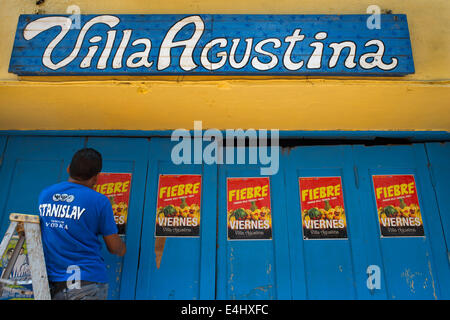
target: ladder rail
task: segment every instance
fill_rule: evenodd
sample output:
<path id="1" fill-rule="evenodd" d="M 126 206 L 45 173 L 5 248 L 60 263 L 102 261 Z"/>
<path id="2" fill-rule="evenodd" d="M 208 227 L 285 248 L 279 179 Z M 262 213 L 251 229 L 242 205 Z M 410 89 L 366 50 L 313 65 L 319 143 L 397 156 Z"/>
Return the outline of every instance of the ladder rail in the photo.
<path id="1" fill-rule="evenodd" d="M 23 247 L 23 245 L 25 241 L 25 236 L 20 236 L 16 244 L 13 252 L 11 258 L 10 258 L 1 278 L 2 279 L 8 279 L 15 264 L 19 255 L 20 251 Z"/>
<path id="2" fill-rule="evenodd" d="M 20 243 L 20 247 L 23 247 L 24 240 L 22 236 L 21 236 L 16 244 L 11 257 L 8 261 L 7 266 L 4 268 L 0 278 L 1 282 L 0 283 L 0 297 L 2 296 L 4 289 L 5 284 L 3 280 L 7 280 L 9 278 L 11 271 L 13 267 L 16 262 L 20 249 L 17 248 Z M 17 221 L 12 221 L 5 234 L 0 244 L 0 259 L 4 255 L 17 227 L 18 223 Z"/>
<path id="3" fill-rule="evenodd" d="M 16 221 L 12 221 L 3 238 L 3 239 L 0 244 L 0 256 L 1 258 L 4 254 L 11 239 L 18 224 L 18 222 Z"/>
<path id="4" fill-rule="evenodd" d="M 51 300 L 48 280 L 41 237 L 40 225 L 37 223 L 24 223 L 25 235 L 27 247 L 29 258 L 32 263 L 30 263 L 31 271 L 32 284 L 35 300 Z"/>
<path id="5" fill-rule="evenodd" d="M 19 233 L 20 237 L 15 246 L 14 251 L 1 278 L 0 285 L 0 296 L 3 291 L 3 285 L 7 282 L 13 267 L 22 248 L 25 241 L 26 243 L 28 254 L 31 273 L 31 282 L 33 290 L 34 300 L 51 300 L 50 292 L 47 274 L 42 242 L 39 216 L 14 213 L 10 214 L 11 223 L 0 244 L 0 252 L 2 257 L 16 229 Z M 17 292 L 26 292 L 22 290 L 14 290 Z"/>

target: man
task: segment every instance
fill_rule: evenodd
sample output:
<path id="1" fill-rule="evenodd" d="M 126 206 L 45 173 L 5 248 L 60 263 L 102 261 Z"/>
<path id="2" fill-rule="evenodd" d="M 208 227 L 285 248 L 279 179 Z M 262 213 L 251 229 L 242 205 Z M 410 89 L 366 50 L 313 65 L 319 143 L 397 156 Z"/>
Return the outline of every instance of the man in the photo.
<path id="1" fill-rule="evenodd" d="M 57 300 L 70 300 L 83 299 L 106 300 L 108 287 L 106 267 L 101 256 L 101 244 L 99 240 L 99 235 L 103 236 L 104 241 L 109 252 L 122 257 L 126 251 L 126 246 L 118 235 L 118 230 L 114 220 L 112 208 L 108 198 L 92 189 L 102 168 L 102 158 L 100 153 L 90 148 L 84 148 L 75 153 L 67 170 L 70 176 L 68 180 L 51 186 L 42 191 L 39 198 L 39 205 L 43 246 L 52 299 Z"/>

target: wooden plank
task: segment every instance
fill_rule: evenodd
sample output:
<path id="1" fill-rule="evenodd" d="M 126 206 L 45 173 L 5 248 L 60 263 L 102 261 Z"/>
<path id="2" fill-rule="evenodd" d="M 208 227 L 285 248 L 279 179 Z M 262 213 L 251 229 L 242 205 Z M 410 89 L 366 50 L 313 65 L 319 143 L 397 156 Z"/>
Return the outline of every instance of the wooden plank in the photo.
<path id="1" fill-rule="evenodd" d="M 131 300 L 135 298 L 136 276 L 138 267 L 141 233 L 142 218 L 145 196 L 149 141 L 146 139 L 114 138 L 92 137 L 87 140 L 86 146 L 96 149 L 102 154 L 103 162 L 102 172 L 128 173 L 132 174 L 130 189 L 130 196 L 128 206 L 128 213 L 125 234 L 121 235 L 122 240 L 126 242 L 127 252 L 125 256 L 121 257 L 110 254 L 104 245 L 102 247 L 102 256 L 107 267 L 109 288 L 108 293 L 108 300 L 116 300 L 120 299 Z"/>
<path id="2" fill-rule="evenodd" d="M 3 256 L 8 245 L 15 231 L 18 222 L 13 221 L 15 222 L 11 222 L 0 244 L 0 256 Z"/>
<path id="3" fill-rule="evenodd" d="M 47 275 L 40 229 L 40 225 L 33 223 L 24 223 L 26 242 L 30 262 L 31 274 L 34 297 L 35 300 L 51 300 L 50 292 L 49 287 Z"/>
<path id="4" fill-rule="evenodd" d="M 149 154 L 152 155 L 148 167 L 144 213 L 142 224 L 142 235 L 139 259 L 139 265 L 136 289 L 136 299 L 203 299 L 207 300 L 214 299 L 215 281 L 215 238 L 216 234 L 215 221 L 215 188 L 209 187 L 214 180 L 217 173 L 215 166 L 190 165 L 184 164 L 174 165 L 170 158 L 170 151 L 174 144 L 165 138 L 151 138 L 150 143 Z M 162 253 L 162 247 L 160 238 L 155 236 L 156 226 L 156 212 L 159 178 L 159 174 L 176 175 L 189 174 L 202 175 L 202 186 L 208 183 L 208 188 L 202 188 L 200 212 L 201 211 L 200 236 L 190 237 L 180 237 L 174 236 L 165 238 L 163 252 L 161 260 L 157 261 L 157 251 Z"/>
<path id="5" fill-rule="evenodd" d="M 438 204 L 439 212 L 446 245 L 447 254 L 450 264 L 450 208 L 446 205 L 448 197 L 450 193 L 450 168 L 449 164 L 450 154 L 450 145 L 448 142 L 442 143 L 434 142 L 436 143 L 427 143 L 426 148 L 429 164 L 429 169 L 432 180 L 434 190 Z M 449 290 L 448 289 L 450 295 L 450 288 Z"/>
<path id="6" fill-rule="evenodd" d="M 20 15 L 9 71 L 21 75 L 210 75 L 214 74 L 231 75 L 379 75 L 397 76 L 415 73 L 406 14 L 380 15 L 380 26 L 376 29 L 368 29 L 369 15 L 174 15 L 80 15 L 80 28 L 64 29 L 72 23 L 68 15 L 55 16 L 43 15 Z"/>
<path id="7" fill-rule="evenodd" d="M 362 207 L 359 229 L 364 233 L 361 243 L 365 243 L 365 248 L 371 265 L 378 265 L 381 269 L 381 289 L 375 291 L 386 295 L 379 298 L 396 299 L 448 299 L 449 275 L 448 263 L 445 250 L 445 242 L 442 231 L 436 199 L 427 166 L 428 161 L 423 143 L 414 145 L 382 146 L 373 146 L 369 147 L 360 145 L 353 146 L 354 162 L 358 169 L 359 183 L 359 201 Z M 425 236 L 383 237 L 380 231 L 374 187 L 372 180 L 373 175 L 406 175 L 415 175 L 415 189 L 417 194 Z"/>
<path id="8" fill-rule="evenodd" d="M 38 223 L 39 225 L 39 216 L 35 215 L 24 214 L 16 213 L 11 213 L 10 216 L 10 221 L 22 222 L 33 223 Z"/>
<path id="9" fill-rule="evenodd" d="M 25 239 L 24 235 L 20 236 L 15 246 L 11 256 L 8 261 L 7 266 L 4 268 L 3 273 L 0 280 L 4 280 L 9 278 L 12 270 L 14 266 L 15 265 L 19 254 L 23 246 Z M 0 283 L 0 296 L 1 296 L 3 292 L 3 288 L 4 282 Z"/>

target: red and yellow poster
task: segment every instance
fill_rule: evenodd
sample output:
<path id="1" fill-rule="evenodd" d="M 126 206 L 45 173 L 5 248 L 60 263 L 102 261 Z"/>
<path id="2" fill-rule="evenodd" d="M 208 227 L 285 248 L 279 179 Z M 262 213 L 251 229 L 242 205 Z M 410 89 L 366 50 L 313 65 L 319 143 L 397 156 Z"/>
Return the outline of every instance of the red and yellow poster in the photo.
<path id="1" fill-rule="evenodd" d="M 424 236 L 424 231 L 414 175 L 372 175 L 378 218 L 382 237 L 411 236 Z"/>
<path id="2" fill-rule="evenodd" d="M 344 205 L 343 191 L 341 177 L 300 177 L 299 182 L 300 198 L 303 232 L 304 239 L 347 239 L 347 230 L 346 215 Z"/>
<path id="3" fill-rule="evenodd" d="M 228 240 L 268 240 L 272 239 L 272 219 L 270 193 L 270 181 L 268 177 L 257 177 L 253 178 L 227 178 L 227 220 Z"/>
<path id="4" fill-rule="evenodd" d="M 117 225 L 119 234 L 125 234 L 126 228 L 128 210 L 130 193 L 132 173 L 105 173 L 101 172 L 98 177 L 97 183 L 94 187 L 94 190 L 107 196 L 111 203 L 114 214 L 114 218 Z"/>
<path id="5" fill-rule="evenodd" d="M 201 175 L 159 175 L 159 181 L 157 199 L 157 206 L 155 236 L 160 237 L 198 237 L 200 228 L 201 183 Z"/>

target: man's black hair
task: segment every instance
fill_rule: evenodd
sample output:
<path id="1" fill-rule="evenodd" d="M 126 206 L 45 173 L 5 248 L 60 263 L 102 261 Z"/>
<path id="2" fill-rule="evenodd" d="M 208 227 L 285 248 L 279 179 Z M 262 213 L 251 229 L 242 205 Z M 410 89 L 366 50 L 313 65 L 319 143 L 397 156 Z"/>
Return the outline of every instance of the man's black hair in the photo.
<path id="1" fill-rule="evenodd" d="M 102 157 L 100 153 L 94 149 L 90 148 L 83 148 L 75 153 L 70 164 L 69 169 L 69 173 L 71 178 L 82 181 L 87 180 L 98 174 L 102 169 Z"/>

